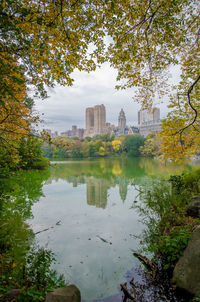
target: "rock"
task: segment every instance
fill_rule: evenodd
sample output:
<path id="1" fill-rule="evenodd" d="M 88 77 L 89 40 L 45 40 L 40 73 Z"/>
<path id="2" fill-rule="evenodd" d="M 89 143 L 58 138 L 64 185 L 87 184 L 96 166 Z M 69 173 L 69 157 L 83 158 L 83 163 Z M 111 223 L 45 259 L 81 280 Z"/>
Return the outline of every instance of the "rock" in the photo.
<path id="1" fill-rule="evenodd" d="M 70 285 L 62 288 L 58 288 L 56 289 L 52 292 L 47 293 L 45 302 L 79 302 L 81 301 L 81 297 L 79 289 L 74 285 Z"/>
<path id="2" fill-rule="evenodd" d="M 191 294 L 193 295 L 198 294 L 196 293 L 200 291 L 200 269 L 199 271 L 200 265 L 200 225 L 193 233 L 188 243 L 188 245 L 184 252 L 184 254 L 179 260 L 176 265 L 174 269 L 172 281 L 174 283 L 176 283 L 177 287 L 178 287 L 185 290 Z"/>
<path id="3" fill-rule="evenodd" d="M 193 196 L 189 205 L 186 211 L 187 215 L 195 218 L 200 218 L 200 196 Z"/>
<path id="4" fill-rule="evenodd" d="M 21 293 L 21 290 L 19 289 L 14 289 L 10 290 L 10 291 L 6 293 L 4 301 L 7 302 L 13 301 L 17 301 L 17 300 Z"/>

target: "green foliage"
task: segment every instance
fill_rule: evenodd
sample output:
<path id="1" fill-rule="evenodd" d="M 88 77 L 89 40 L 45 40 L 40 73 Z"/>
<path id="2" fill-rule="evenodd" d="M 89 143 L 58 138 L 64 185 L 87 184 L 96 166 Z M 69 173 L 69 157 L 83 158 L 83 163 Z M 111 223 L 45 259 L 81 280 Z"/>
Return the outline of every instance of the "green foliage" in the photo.
<path id="1" fill-rule="evenodd" d="M 48 168 L 49 166 L 49 160 L 47 158 L 43 158 L 43 157 L 37 160 L 34 160 L 32 163 L 31 167 L 29 168 L 34 169 L 43 170 Z"/>
<path id="2" fill-rule="evenodd" d="M 144 145 L 140 147 L 140 151 L 143 156 L 152 157 L 156 156 L 161 155 L 160 148 L 160 142 L 156 135 L 152 134 L 151 134 L 147 136 L 145 140 Z"/>
<path id="3" fill-rule="evenodd" d="M 195 297 L 190 301 L 193 302 L 200 302 L 200 292 L 199 292 L 196 297 Z"/>
<path id="4" fill-rule="evenodd" d="M 24 269 L 24 279 L 25 283 L 22 289 L 22 292 L 20 296 L 19 301 L 20 302 L 44 301 L 47 292 L 52 290 L 57 287 L 61 287 L 66 285 L 62 275 L 60 276 L 57 275 L 56 271 L 52 270 L 51 267 L 52 263 L 56 261 L 55 260 L 53 253 L 49 250 L 42 248 L 32 248 L 26 257 L 26 261 Z M 27 286 L 26 282 L 27 282 L 31 285 Z"/>
<path id="5" fill-rule="evenodd" d="M 9 148 L 8 149 L 3 146 L 0 145 L 0 178 L 8 177 L 10 170 L 14 170 L 17 169 L 17 163 L 16 161 L 17 153 L 16 149 L 13 150 Z"/>
<path id="6" fill-rule="evenodd" d="M 127 88 L 134 87 L 135 97 L 143 107 L 150 107 L 157 96 L 161 98 L 170 91 L 170 105 L 172 109 L 164 123 L 161 134 L 162 142 L 162 153 L 165 158 L 174 158 L 174 160 L 189 156 L 199 148 L 199 85 L 200 81 L 199 68 L 199 13 L 197 0 L 166 0 L 168 1 L 158 0 L 154 2 L 146 0 L 142 2 L 137 0 L 116 1 L 110 0 L 103 1 L 97 0 L 95 2 L 86 0 L 78 1 L 34 1 L 12 0 L 8 1 L 1 1 L 0 6 L 1 17 L 0 22 L 1 51 L 0 60 L 1 71 L 0 92 L 0 103 L 4 108 L 7 95 L 11 100 L 13 106 L 13 93 L 15 89 L 19 91 L 18 86 L 25 86 L 24 91 L 34 87 L 37 96 L 46 97 L 45 85 L 52 87 L 56 84 L 71 86 L 73 82 L 71 75 L 75 69 L 89 72 L 94 70 L 100 64 L 108 60 L 112 67 L 118 70 L 117 80 L 123 80 L 117 87 Z M 181 79 L 176 86 L 168 81 L 170 75 L 169 71 L 171 66 L 177 66 L 181 73 Z M 29 109 L 32 103 L 27 100 L 23 101 Z M 94 46 L 92 51 L 87 51 L 90 44 Z M 103 39 L 108 35 L 110 39 Z M 167 89 L 169 84 L 172 89 Z M 28 77 L 22 77 L 25 73 Z M 22 80 L 23 85 L 19 85 Z M 14 116 L 18 115 L 15 111 Z"/>
<path id="7" fill-rule="evenodd" d="M 187 190 L 190 192 L 195 192 L 196 194 L 200 193 L 200 185 L 199 181 L 200 177 L 200 169 L 197 169 L 192 172 L 193 173 L 185 172 L 181 174 L 183 175 L 175 175 L 171 176 L 169 180 L 172 184 L 173 188 L 178 194 L 181 193 L 182 190 L 186 191 Z"/>
<path id="8" fill-rule="evenodd" d="M 165 234 L 159 238 L 158 243 L 159 248 L 158 252 L 162 250 L 162 258 L 163 256 L 165 260 L 166 258 L 166 264 L 164 265 L 164 269 L 168 269 L 169 268 L 176 263 L 179 258 L 183 255 L 183 252 L 186 247 L 191 234 L 191 227 L 188 225 L 184 226 L 178 226 L 171 230 L 169 234 Z"/>
<path id="9" fill-rule="evenodd" d="M 37 137 L 31 136 L 26 139 L 22 138 L 18 149 L 20 159 L 19 162 L 19 167 L 26 169 L 36 168 L 43 169 L 47 167 L 49 165 L 47 160 L 43 158 L 43 156 L 41 148 L 42 143 Z"/>
<path id="10" fill-rule="evenodd" d="M 22 173 L 18 172 L 10 176 L 10 179 L 1 180 L 0 185 L 1 192 L 0 199 L 0 285 L 0 295 L 4 295 L 8 290 L 19 287 L 22 291 L 19 301 L 29 302 L 34 301 L 43 301 L 45 296 L 45 292 L 59 286 L 64 284 L 63 278 L 58 276 L 51 268 L 51 264 L 55 260 L 51 251 L 39 248 L 33 245 L 34 235 L 28 224 L 24 222 L 31 217 L 31 207 L 38 199 L 42 194 L 42 184 L 49 176 L 49 170 L 45 171 L 27 171 Z"/>
<path id="11" fill-rule="evenodd" d="M 186 246 L 194 227 L 200 224 L 200 219 L 195 219 L 185 216 L 186 208 L 190 201 L 192 196 L 199 193 L 200 177 L 200 173 L 198 169 L 191 172 L 185 172 L 181 175 L 174 175 L 170 177 L 169 181 L 155 180 L 152 182 L 146 184 L 145 190 L 140 194 L 144 204 L 137 206 L 144 217 L 145 222 L 147 226 L 143 239 L 144 249 L 158 255 L 162 258 L 165 269 L 173 268 L 175 264 L 181 256 Z"/>
<path id="12" fill-rule="evenodd" d="M 102 145 L 99 149 L 99 155 L 101 156 L 105 156 L 105 149 Z"/>
<path id="13" fill-rule="evenodd" d="M 75 140 L 70 138 L 64 137 L 60 138 L 58 137 L 51 140 L 51 144 L 44 143 L 42 147 L 45 156 L 49 158 L 80 158 L 105 156 L 123 154 L 127 154 L 130 156 L 137 156 L 141 155 L 140 150 L 139 152 L 140 146 L 144 145 L 145 139 L 141 136 L 137 135 L 137 136 L 123 136 L 117 139 L 115 139 L 112 135 L 107 134 L 102 136 L 98 135 L 92 138 L 86 137 L 85 139 Z"/>
<path id="14" fill-rule="evenodd" d="M 43 157 L 43 153 L 41 147 L 42 143 L 40 139 L 32 135 L 28 135 L 30 136 L 27 138 L 22 137 L 20 141 L 14 144 L 12 149 L 8 149 L 8 150 L 4 147 L 0 148 L 0 167 L 1 177 L 3 177 L 8 176 L 10 171 L 21 169 L 43 169 L 48 168 L 49 164 L 48 160 Z"/>
<path id="15" fill-rule="evenodd" d="M 133 136 L 126 136 L 123 142 L 123 149 L 127 152 L 128 156 L 139 156 L 141 153 L 139 148 L 144 145 L 145 140 L 146 139 L 141 136 L 137 135 Z"/>
<path id="16" fill-rule="evenodd" d="M 181 175 L 174 175 L 170 176 L 169 180 L 172 184 L 172 186 L 178 195 L 182 190 L 183 188 L 184 187 L 182 177 Z"/>

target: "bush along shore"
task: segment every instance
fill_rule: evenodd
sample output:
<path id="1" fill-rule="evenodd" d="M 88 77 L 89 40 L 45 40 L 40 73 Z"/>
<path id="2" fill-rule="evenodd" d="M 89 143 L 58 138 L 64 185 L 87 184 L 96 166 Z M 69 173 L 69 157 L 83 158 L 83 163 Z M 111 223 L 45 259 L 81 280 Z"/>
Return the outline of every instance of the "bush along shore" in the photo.
<path id="1" fill-rule="evenodd" d="M 53 253 L 49 250 L 44 248 L 40 248 L 34 244 L 35 235 L 30 227 L 25 221 L 31 217 L 31 207 L 36 200 L 42 195 L 42 182 L 49 177 L 49 170 L 39 171 L 33 171 L 29 170 L 25 176 L 18 173 L 11 175 L 9 179 L 4 179 L 0 180 L 0 264 L 0 301 L 24 301 L 22 302 L 44 301 L 46 292 L 58 287 L 66 285 L 62 276 L 58 276 L 55 271 L 50 267 L 55 260 Z M 21 186 L 22 181 L 27 185 Z"/>
<path id="2" fill-rule="evenodd" d="M 67 284 L 62 275 L 58 275 L 55 270 L 52 269 L 52 265 L 55 261 L 54 255 L 51 250 L 37 246 L 35 239 L 36 235 L 42 231 L 34 233 L 30 226 L 25 221 L 31 218 L 32 214 L 31 209 L 33 204 L 43 195 L 42 190 L 43 182 L 49 178 L 50 174 L 49 169 L 35 170 L 28 169 L 24 174 L 16 171 L 6 178 L 0 178 L 0 269 L 0 301 L 7 302 L 15 301 L 24 302 L 36 302 L 43 301 L 50 302 L 58 296 L 61 297 L 71 299 L 75 302 L 80 302 L 80 292 L 76 286 Z"/>
<path id="3" fill-rule="evenodd" d="M 182 173 L 182 175 L 172 175 L 168 181 L 160 180 L 152 180 L 147 182 L 140 193 L 141 204 L 135 203 L 134 205 L 140 212 L 145 222 L 146 226 L 141 243 L 142 246 L 140 252 L 145 253 L 147 257 L 137 253 L 133 253 L 149 270 L 153 278 L 158 280 L 160 275 L 160 282 L 165 282 L 161 276 L 167 276 L 171 283 L 171 287 L 175 293 L 180 291 L 188 296 L 187 301 L 200 301 L 200 276 L 199 272 L 200 262 L 200 169 Z"/>

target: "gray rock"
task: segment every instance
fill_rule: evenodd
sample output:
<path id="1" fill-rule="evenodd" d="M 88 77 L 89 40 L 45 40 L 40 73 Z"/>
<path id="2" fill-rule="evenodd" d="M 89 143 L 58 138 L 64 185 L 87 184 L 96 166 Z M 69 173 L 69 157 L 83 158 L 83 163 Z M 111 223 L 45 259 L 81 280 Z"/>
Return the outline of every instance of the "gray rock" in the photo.
<path id="1" fill-rule="evenodd" d="M 190 239 L 187 247 L 184 252 L 184 254 L 179 260 L 176 265 L 174 269 L 172 281 L 174 283 L 176 283 L 177 287 L 178 287 L 185 290 L 191 294 L 195 295 L 199 290 L 200 292 L 200 225 L 193 233 Z"/>
<path id="2" fill-rule="evenodd" d="M 200 196 L 193 196 L 189 205 L 186 211 L 187 215 L 195 218 L 200 218 Z"/>
<path id="3" fill-rule="evenodd" d="M 10 290 L 10 291 L 6 293 L 4 301 L 7 302 L 14 301 L 12 300 L 17 300 L 17 299 L 20 295 L 21 294 L 21 290 L 19 289 L 14 289 Z"/>
<path id="4" fill-rule="evenodd" d="M 62 288 L 58 288 L 56 289 L 52 292 L 47 293 L 45 302 L 80 302 L 81 300 L 81 295 L 79 290 L 75 285 L 71 285 Z"/>

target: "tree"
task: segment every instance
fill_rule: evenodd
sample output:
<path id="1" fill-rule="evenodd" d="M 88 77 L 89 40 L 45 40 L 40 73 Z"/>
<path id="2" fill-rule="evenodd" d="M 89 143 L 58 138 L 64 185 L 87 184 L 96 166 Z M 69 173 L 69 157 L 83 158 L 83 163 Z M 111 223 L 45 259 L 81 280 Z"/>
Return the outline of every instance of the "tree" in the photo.
<path id="1" fill-rule="evenodd" d="M 136 156 L 136 157 L 140 155 L 140 147 L 144 145 L 145 139 L 144 137 L 137 135 L 133 136 L 126 136 L 123 143 L 123 147 L 126 152 L 127 152 L 128 156 Z"/>
<path id="2" fill-rule="evenodd" d="M 43 169 L 47 168 L 49 164 L 48 160 L 43 157 L 43 153 L 41 147 L 42 143 L 40 139 L 31 135 L 30 134 L 28 138 L 26 138 L 22 137 L 19 144 L 18 151 L 19 158 L 18 167 L 25 169 L 29 169 L 33 168 L 38 169 Z"/>
<path id="3" fill-rule="evenodd" d="M 0 53 L 4 53 L 12 57 L 21 71 L 26 75 L 25 82 L 27 88 L 35 87 L 36 95 L 46 96 L 44 85 L 52 86 L 56 83 L 63 85 L 72 85 L 72 79 L 71 74 L 74 69 L 90 71 L 95 69 L 96 65 L 108 60 L 112 66 L 118 69 L 118 80 L 123 80 L 121 88 L 133 87 L 137 88 L 135 99 L 139 101 L 143 107 L 151 107 L 155 98 L 170 95 L 172 112 L 167 119 L 174 128 L 168 139 L 172 144 L 179 140 L 182 146 L 186 146 L 184 155 L 190 154 L 198 149 L 200 140 L 199 127 L 199 110 L 200 84 L 199 63 L 200 59 L 199 44 L 200 29 L 199 20 L 199 0 L 146 0 L 142 1 L 136 0 L 102 0 L 66 1 L 62 0 L 54 1 L 45 0 L 41 2 L 37 0 L 6 0 L 0 2 Z M 181 73 L 181 82 L 175 87 L 168 87 L 169 69 L 173 66 L 179 66 Z M 185 141 L 183 133 L 189 128 L 192 137 L 198 138 L 190 141 L 191 149 Z M 4 85 L 0 91 L 0 97 L 6 92 L 11 95 L 13 85 Z M 106 35 L 110 37 L 108 45 L 103 39 Z M 9 75 L 10 82 L 16 83 L 17 79 L 13 78 Z M 88 47 L 93 43 L 94 51 L 88 51 Z M 165 127 L 167 123 L 163 122 L 163 130 L 166 136 Z M 166 146 L 164 138 L 162 146 Z M 181 127 L 177 126 L 176 120 Z"/>
<path id="4" fill-rule="evenodd" d="M 9 55 L 5 53 L 0 53 L 0 67 L 1 71 L 0 78 L 0 91 L 1 95 L 0 102 L 0 108 L 1 112 L 0 121 L 0 135 L 2 143 L 4 143 L 3 135 L 5 135 L 12 140 L 17 138 L 18 136 L 22 136 L 28 132 L 31 119 L 31 110 L 32 104 L 27 97 L 26 90 L 25 82 L 25 78 L 23 72 L 17 65 L 16 61 Z"/>
<path id="5" fill-rule="evenodd" d="M 27 96 L 26 92 L 25 79 L 23 71 L 19 67 L 15 59 L 10 55 L 6 53 L 0 52 L 0 71 L 1 69 L 0 78 L 0 124 L 0 156 L 1 174 L 7 171 L 11 168 L 14 169 L 18 164 L 20 159 L 18 150 L 21 139 L 29 136 L 30 130 L 30 123 L 37 120 L 33 116 L 31 110 L 33 105 L 31 100 Z"/>
<path id="6" fill-rule="evenodd" d="M 92 2 L 87 0 L 81 1 L 64 0 L 50 1 L 46 0 L 42 1 L 28 0 L 10 0 L 6 1 L 1 1 L 0 8 L 0 35 L 1 39 L 0 46 L 0 51 L 16 57 L 19 66 L 22 67 L 27 76 L 26 79 L 26 84 L 34 85 L 36 89 L 36 93 L 45 98 L 44 84 L 51 86 L 56 82 L 62 85 L 72 85 L 72 79 L 70 75 L 75 68 L 88 71 L 94 70 L 95 66 L 94 60 L 87 54 L 88 45 L 91 41 L 98 49 L 102 48 L 103 44 L 102 38 L 105 34 L 101 28 L 103 13 L 102 9 L 105 4 L 100 1 Z"/>
<path id="7" fill-rule="evenodd" d="M 118 68 L 118 80 L 123 80 L 122 85 L 117 86 L 122 88 L 133 87 L 137 88 L 135 99 L 139 101 L 143 107 L 151 107 L 155 98 L 169 95 L 171 101 L 170 106 L 172 111 L 162 125 L 163 130 L 160 136 L 162 140 L 163 153 L 167 156 L 177 160 L 176 147 L 170 153 L 172 145 L 177 145 L 179 152 L 179 158 L 187 155 L 191 155 L 194 151 L 199 149 L 200 142 L 199 121 L 200 108 L 199 104 L 200 92 L 200 74 L 199 70 L 200 54 L 199 38 L 200 34 L 199 11 L 199 1 L 195 0 L 169 0 L 165 1 L 161 0 L 156 1 L 152 0 L 138 1 L 139 0 L 127 1 L 115 1 L 113 18 L 107 26 L 108 30 L 108 34 L 112 37 L 112 42 L 108 48 L 108 56 L 113 67 Z M 181 80 L 177 86 L 171 85 L 169 87 L 170 67 L 178 66 L 180 68 Z M 191 137 L 187 142 L 188 135 Z"/>
<path id="8" fill-rule="evenodd" d="M 112 147 L 114 151 L 115 152 L 119 152 L 122 144 L 120 140 L 113 140 L 112 143 Z"/>
<path id="9" fill-rule="evenodd" d="M 157 156 L 161 154 L 160 140 L 158 138 L 155 134 L 149 134 L 146 138 L 144 144 L 144 145 L 139 148 L 142 155 L 150 157 L 153 157 L 157 155 Z"/>
<path id="10" fill-rule="evenodd" d="M 99 149 L 98 155 L 99 154 L 101 156 L 105 156 L 106 151 L 104 147 L 102 145 Z"/>

